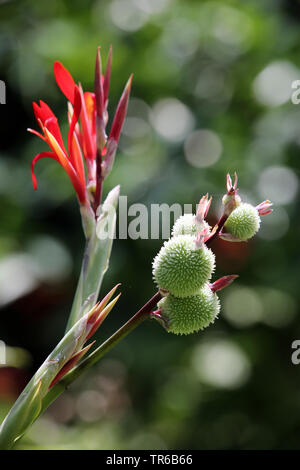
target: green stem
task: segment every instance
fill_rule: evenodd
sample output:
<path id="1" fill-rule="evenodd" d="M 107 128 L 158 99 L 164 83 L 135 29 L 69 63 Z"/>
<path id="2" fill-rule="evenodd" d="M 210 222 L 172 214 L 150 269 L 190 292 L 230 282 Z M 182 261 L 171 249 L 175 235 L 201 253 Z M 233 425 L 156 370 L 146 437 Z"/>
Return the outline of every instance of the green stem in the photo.
<path id="1" fill-rule="evenodd" d="M 115 187 L 108 195 L 102 207 L 102 211 L 99 216 L 96 222 L 91 222 L 91 213 L 82 210 L 82 217 L 84 222 L 84 226 L 88 227 L 89 235 L 87 239 L 80 275 L 71 311 L 66 328 L 66 332 L 86 313 L 94 306 L 97 300 L 104 275 L 108 268 L 114 235 L 115 230 L 116 218 L 115 210 L 119 194 L 119 187 Z M 107 237 L 99 238 L 97 231 L 99 228 L 99 222 L 106 226 L 107 224 Z"/>
<path id="2" fill-rule="evenodd" d="M 79 376 L 94 364 L 101 358 L 111 349 L 115 346 L 125 337 L 146 319 L 149 318 L 149 315 L 162 297 L 159 291 L 133 316 L 118 330 L 95 350 L 84 360 L 72 370 L 57 384 L 51 389 L 44 399 L 42 405 L 41 413 L 43 413 L 54 400 Z"/>

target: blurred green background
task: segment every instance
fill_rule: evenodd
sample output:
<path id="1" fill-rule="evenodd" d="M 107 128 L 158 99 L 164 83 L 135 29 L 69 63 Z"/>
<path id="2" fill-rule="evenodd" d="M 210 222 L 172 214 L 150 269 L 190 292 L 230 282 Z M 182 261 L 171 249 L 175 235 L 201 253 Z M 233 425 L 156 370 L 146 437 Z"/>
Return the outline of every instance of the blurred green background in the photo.
<path id="1" fill-rule="evenodd" d="M 217 256 L 217 276 L 238 272 L 240 277 L 235 284 L 220 294 L 222 309 L 219 321 L 202 333 L 183 337 L 167 334 L 156 321 L 143 324 L 55 402 L 21 442 L 18 448 L 97 449 L 278 449 L 300 448 L 300 367 L 291 363 L 292 342 L 300 337 L 299 300 L 299 217 L 300 107 L 291 103 L 292 82 L 300 78 L 300 2 L 296 0 L 199 1 L 195 0 L 122 0 L 100 1 L 56 0 L 50 1 L 0 1 L 0 79 L 6 82 L 7 104 L 0 106 L 1 139 L 0 144 L 0 304 L 1 323 L 0 338 L 7 346 L 7 365 L 0 368 L 0 418 L 4 415 L 33 373 L 63 334 L 79 272 L 84 242 L 76 199 L 71 185 L 61 167 L 51 160 L 43 160 L 37 165 L 38 191 L 31 189 L 30 162 L 34 155 L 44 149 L 42 141 L 26 132 L 27 127 L 37 128 L 33 115 L 31 101 L 41 99 L 47 102 L 66 127 L 66 102 L 55 83 L 52 70 L 54 60 L 61 60 L 87 91 L 92 89 L 96 47 L 101 44 L 104 61 L 111 43 L 114 49 L 110 97 L 111 116 L 129 74 L 134 73 L 132 97 L 113 172 L 106 181 L 105 192 L 120 182 L 122 195 L 128 195 L 128 205 L 135 203 L 198 203 L 200 196 L 208 192 L 214 197 L 210 218 L 211 224 L 217 220 L 227 172 L 238 171 L 240 192 L 245 200 L 257 204 L 267 197 L 274 202 L 274 213 L 262 219 L 262 228 L 255 240 L 245 244 L 214 243 L 212 247 Z M 102 293 L 121 281 L 123 294 L 118 304 L 99 332 L 98 341 L 104 339 L 123 323 L 155 292 L 151 272 L 151 261 L 161 246 L 162 240 L 115 240 L 109 271 L 106 275 Z"/>

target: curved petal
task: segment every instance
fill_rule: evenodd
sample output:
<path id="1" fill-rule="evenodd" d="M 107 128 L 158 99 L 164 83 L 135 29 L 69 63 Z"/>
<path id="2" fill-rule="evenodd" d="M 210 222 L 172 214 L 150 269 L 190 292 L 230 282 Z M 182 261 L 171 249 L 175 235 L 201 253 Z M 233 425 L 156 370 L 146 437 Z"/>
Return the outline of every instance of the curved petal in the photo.
<path id="1" fill-rule="evenodd" d="M 38 136 L 40 138 L 45 141 L 46 140 L 44 136 L 42 134 L 35 130 L 30 128 L 27 128 L 27 131 L 33 134 Z"/>
<path id="2" fill-rule="evenodd" d="M 56 61 L 54 64 L 54 73 L 57 84 L 62 92 L 70 102 L 74 105 L 74 95 L 75 83 L 73 79 L 73 78 L 69 72 L 60 62 Z"/>
<path id="3" fill-rule="evenodd" d="M 51 152 L 41 152 L 34 157 L 31 163 L 31 173 L 34 190 L 38 189 L 37 188 L 37 182 L 36 177 L 34 173 L 34 167 L 38 160 L 39 160 L 46 157 L 51 158 L 57 161 L 59 161 L 58 160 L 55 154 Z"/>

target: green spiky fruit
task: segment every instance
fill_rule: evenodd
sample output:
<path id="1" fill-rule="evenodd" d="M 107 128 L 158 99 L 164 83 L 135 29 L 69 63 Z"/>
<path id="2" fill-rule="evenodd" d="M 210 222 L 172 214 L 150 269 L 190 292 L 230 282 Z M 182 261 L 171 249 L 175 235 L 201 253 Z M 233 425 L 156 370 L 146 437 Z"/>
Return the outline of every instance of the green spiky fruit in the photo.
<path id="1" fill-rule="evenodd" d="M 173 227 L 172 231 L 172 235 L 175 237 L 179 235 L 196 235 L 204 229 L 206 228 L 210 228 L 207 222 L 203 220 L 203 223 L 197 223 L 195 220 L 195 215 L 193 214 L 184 214 L 177 219 Z"/>
<path id="2" fill-rule="evenodd" d="M 219 300 L 216 294 L 212 292 L 208 284 L 205 284 L 198 292 L 197 294 L 192 296 L 181 298 L 176 297 L 170 294 L 162 299 L 158 304 L 158 307 L 161 308 L 162 314 L 168 323 L 168 331 L 176 334 L 187 335 L 205 328 L 215 320 L 220 310 L 220 305 Z"/>
<path id="3" fill-rule="evenodd" d="M 154 259 L 153 264 L 153 276 L 159 288 L 166 290 L 178 297 L 186 297 L 194 294 L 209 280 L 214 269 L 215 261 L 215 257 L 212 251 L 204 245 L 198 249 L 195 242 L 195 237 L 188 235 L 180 235 L 165 242 L 160 251 Z"/>
<path id="4" fill-rule="evenodd" d="M 251 238 L 258 232 L 260 225 L 260 218 L 258 212 L 256 208 L 250 204 L 246 203 L 242 203 L 231 213 L 226 222 L 225 225 L 226 232 L 230 233 L 237 238 L 245 241 Z"/>

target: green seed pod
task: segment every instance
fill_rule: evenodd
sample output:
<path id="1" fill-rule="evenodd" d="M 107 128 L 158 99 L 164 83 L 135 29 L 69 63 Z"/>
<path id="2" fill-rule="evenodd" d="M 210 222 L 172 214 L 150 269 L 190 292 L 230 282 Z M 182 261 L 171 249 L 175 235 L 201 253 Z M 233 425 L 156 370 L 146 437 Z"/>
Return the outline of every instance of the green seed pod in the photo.
<path id="1" fill-rule="evenodd" d="M 242 203 L 231 213 L 226 222 L 225 225 L 226 232 L 230 233 L 235 237 L 241 240 L 245 241 L 251 238 L 258 232 L 260 225 L 260 218 L 258 212 L 256 208 L 250 204 L 246 203 Z"/>
<path id="2" fill-rule="evenodd" d="M 196 235 L 206 228 L 210 228 L 207 222 L 205 220 L 201 223 L 197 223 L 194 214 L 184 214 L 177 219 L 173 227 L 172 231 L 172 235 L 175 237 L 179 235 Z"/>
<path id="3" fill-rule="evenodd" d="M 192 296 L 181 298 L 176 297 L 170 294 L 162 299 L 158 304 L 158 307 L 161 308 L 162 314 L 168 322 L 168 331 L 177 334 L 186 335 L 204 329 L 216 319 L 220 309 L 220 303 L 216 294 L 212 292 L 208 284 L 205 284 L 198 292 L 197 294 Z"/>
<path id="4" fill-rule="evenodd" d="M 214 269 L 215 261 L 215 257 L 212 251 L 203 244 L 201 248 L 197 248 L 194 237 L 187 235 L 180 235 L 165 242 L 160 251 L 154 259 L 153 264 L 153 276 L 159 288 L 166 290 L 178 297 L 186 297 L 194 294 L 209 280 Z"/>

